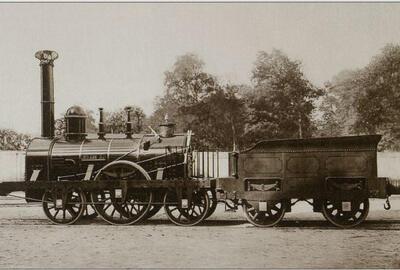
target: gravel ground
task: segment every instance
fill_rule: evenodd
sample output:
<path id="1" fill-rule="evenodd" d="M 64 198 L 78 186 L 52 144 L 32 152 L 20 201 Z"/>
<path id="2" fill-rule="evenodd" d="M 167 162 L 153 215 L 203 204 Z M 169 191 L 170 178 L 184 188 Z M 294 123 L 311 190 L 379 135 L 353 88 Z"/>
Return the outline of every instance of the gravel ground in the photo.
<path id="1" fill-rule="evenodd" d="M 130 226 L 111 226 L 99 219 L 81 222 L 75 225 L 67 226 L 51 225 L 44 216 L 40 207 L 34 206 L 18 206 L 12 205 L 0 207 L 0 267 L 7 268 L 14 267 L 41 268 L 45 267 L 58 268 L 177 268 L 400 268 L 400 198 L 393 198 L 391 211 L 383 210 L 383 200 L 371 200 L 371 210 L 367 221 L 356 229 L 344 230 L 334 228 L 324 221 L 321 214 L 313 213 L 311 207 L 303 203 L 296 205 L 291 213 L 287 214 L 279 227 L 263 229 L 255 227 L 246 222 L 241 210 L 237 212 L 225 212 L 222 204 L 210 219 L 195 227 L 178 227 L 170 223 L 162 212 L 143 224 Z M 11 204 L 21 201 L 2 197 L 0 203 Z"/>

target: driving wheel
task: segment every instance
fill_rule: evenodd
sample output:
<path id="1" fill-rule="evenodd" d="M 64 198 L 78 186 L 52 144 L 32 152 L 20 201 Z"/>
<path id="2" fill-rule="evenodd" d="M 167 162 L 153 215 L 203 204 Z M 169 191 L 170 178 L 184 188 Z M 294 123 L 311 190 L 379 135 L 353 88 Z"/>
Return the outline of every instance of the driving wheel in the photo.
<path id="1" fill-rule="evenodd" d="M 148 219 L 156 215 L 163 206 L 163 201 L 164 193 L 159 192 L 155 192 L 154 195 L 153 203 L 151 206 L 144 219 Z"/>
<path id="2" fill-rule="evenodd" d="M 94 208 L 94 207 L 91 201 L 90 192 L 85 192 L 86 204 L 86 205 L 84 209 L 83 213 L 81 217 L 81 219 L 90 220 L 95 219 L 98 215 Z"/>
<path id="3" fill-rule="evenodd" d="M 116 225 L 128 225 L 138 222 L 144 218 L 150 208 L 153 199 L 153 195 L 151 191 L 146 189 L 128 188 L 126 192 L 126 196 L 122 196 L 121 190 L 115 189 L 109 189 L 94 191 L 91 194 L 92 203 L 97 213 L 108 223 Z M 134 181 L 138 179 L 142 179 L 150 180 L 150 177 L 146 171 L 140 166 L 132 162 L 123 160 L 110 163 L 101 169 L 93 181 L 114 181 L 123 180 Z"/>
<path id="4" fill-rule="evenodd" d="M 209 210 L 208 210 L 206 215 L 205 218 L 206 219 L 212 215 L 215 211 L 217 207 L 218 203 L 215 190 L 208 190 L 207 193 L 208 197 L 209 195 L 210 205 Z"/>

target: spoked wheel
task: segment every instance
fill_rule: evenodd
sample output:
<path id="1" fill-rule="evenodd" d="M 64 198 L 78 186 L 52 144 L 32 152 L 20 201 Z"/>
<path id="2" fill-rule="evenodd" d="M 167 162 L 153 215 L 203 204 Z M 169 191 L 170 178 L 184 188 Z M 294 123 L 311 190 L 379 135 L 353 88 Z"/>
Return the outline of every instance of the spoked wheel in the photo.
<path id="1" fill-rule="evenodd" d="M 162 192 L 153 192 L 153 204 L 151 205 L 149 210 L 143 219 L 144 220 L 148 219 L 156 215 L 163 206 L 163 201 L 164 193 Z"/>
<path id="2" fill-rule="evenodd" d="M 261 227 L 271 227 L 279 223 L 283 218 L 286 211 L 287 205 L 288 202 L 284 201 L 275 201 L 259 202 L 255 202 L 249 203 L 248 201 L 244 201 L 242 206 L 246 217 L 249 222 L 256 226 Z"/>
<path id="3" fill-rule="evenodd" d="M 87 204 L 85 208 L 81 217 L 83 219 L 92 220 L 90 219 L 95 219 L 98 215 L 93 206 L 89 204 Z"/>
<path id="4" fill-rule="evenodd" d="M 215 211 L 217 207 L 218 203 L 215 190 L 208 190 L 207 193 L 208 196 L 210 201 L 210 205 L 209 209 L 206 214 L 205 219 L 206 219 L 212 215 Z"/>
<path id="5" fill-rule="evenodd" d="M 91 202 L 90 193 L 85 193 L 86 201 L 87 203 L 84 209 L 83 213 L 81 217 L 81 219 L 92 220 L 90 219 L 95 219 L 98 215 L 94 208 L 94 207 Z"/>
<path id="6" fill-rule="evenodd" d="M 64 195 L 53 191 L 47 191 L 43 194 L 42 201 L 42 206 L 45 214 L 52 223 L 59 224 L 63 224 L 65 225 L 72 224 L 78 220 L 81 217 L 86 206 L 86 201 L 84 193 L 78 190 L 73 190 Z"/>
<path id="7" fill-rule="evenodd" d="M 122 197 L 121 190 L 102 190 L 92 192 L 91 197 L 93 205 L 97 213 L 108 223 L 116 225 L 128 225 L 138 222 L 144 218 L 150 208 L 153 199 L 153 195 L 151 191 L 144 189 L 135 189 L 129 188 L 124 199 Z M 145 179 L 150 180 L 150 177 L 146 171 L 140 166 L 132 162 L 123 160 L 110 163 L 100 170 L 100 172 L 95 177 L 94 181 L 109 181 L 128 180 L 133 181 L 136 179 Z"/>
<path id="8" fill-rule="evenodd" d="M 158 213 L 163 206 L 164 205 L 152 205 L 150 209 L 146 215 L 145 219 L 148 219 L 152 217 Z"/>
<path id="9" fill-rule="evenodd" d="M 191 201 L 187 200 L 184 197 L 180 202 L 177 195 L 175 191 L 170 191 L 165 194 L 164 201 L 164 205 L 165 211 L 168 217 L 174 224 L 182 226 L 192 226 L 197 224 L 203 220 L 208 212 L 210 203 L 208 195 L 203 191 L 193 191 Z"/>
<path id="10" fill-rule="evenodd" d="M 350 228 L 358 225 L 365 220 L 368 214 L 369 210 L 369 201 L 367 197 L 366 199 L 354 200 L 343 201 L 335 200 L 324 200 L 322 207 L 322 211 L 325 218 L 332 224 L 338 227 L 343 228 Z"/>

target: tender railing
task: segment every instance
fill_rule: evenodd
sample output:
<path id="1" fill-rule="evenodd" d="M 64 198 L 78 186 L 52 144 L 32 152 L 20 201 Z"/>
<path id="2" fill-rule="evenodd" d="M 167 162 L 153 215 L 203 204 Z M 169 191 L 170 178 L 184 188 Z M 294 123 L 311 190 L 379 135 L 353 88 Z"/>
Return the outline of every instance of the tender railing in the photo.
<path id="1" fill-rule="evenodd" d="M 216 150 L 208 150 L 202 151 L 196 150 L 192 152 L 192 163 L 191 167 L 192 171 L 192 177 L 197 178 L 212 178 L 229 177 L 229 152 L 222 151 Z"/>

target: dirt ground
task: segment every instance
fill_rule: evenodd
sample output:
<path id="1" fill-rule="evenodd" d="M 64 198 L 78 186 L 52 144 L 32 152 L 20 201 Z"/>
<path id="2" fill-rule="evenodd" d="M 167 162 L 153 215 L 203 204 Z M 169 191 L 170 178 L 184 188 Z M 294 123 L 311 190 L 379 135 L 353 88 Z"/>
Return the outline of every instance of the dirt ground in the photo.
<path id="1" fill-rule="evenodd" d="M 295 206 L 292 213 L 287 214 L 279 227 L 263 229 L 252 226 L 244 218 L 241 209 L 237 212 L 224 212 L 223 205 L 219 206 L 216 213 L 208 220 L 195 227 L 179 227 L 170 223 L 162 212 L 143 224 L 130 226 L 111 226 L 99 219 L 81 222 L 75 225 L 68 226 L 50 225 L 39 206 L 0 206 L 0 267 L 7 268 L 14 267 L 41 268 L 45 267 L 58 268 L 187 268 L 400 268 L 400 198 L 393 198 L 392 203 L 392 210 L 387 211 L 383 209 L 384 200 L 372 200 L 370 215 L 366 222 L 356 229 L 344 230 L 334 228 L 324 221 L 321 214 L 313 213 L 311 207 L 303 203 Z M 0 204 L 14 204 L 22 201 L 0 197 Z"/>

